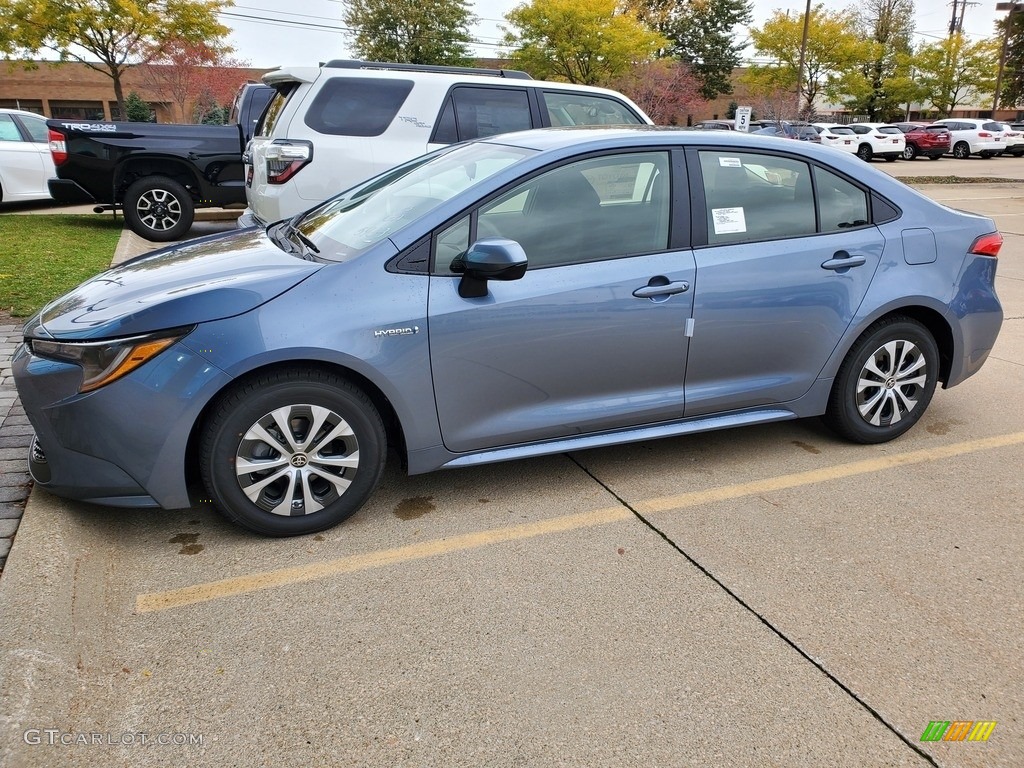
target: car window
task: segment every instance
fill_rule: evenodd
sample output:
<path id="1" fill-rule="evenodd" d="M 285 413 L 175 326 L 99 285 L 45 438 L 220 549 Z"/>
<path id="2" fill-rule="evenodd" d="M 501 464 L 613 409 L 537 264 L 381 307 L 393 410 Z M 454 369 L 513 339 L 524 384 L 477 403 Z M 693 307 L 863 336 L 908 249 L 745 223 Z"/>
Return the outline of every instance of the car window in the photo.
<path id="1" fill-rule="evenodd" d="M 18 119 L 29 135 L 32 142 L 39 143 L 48 143 L 49 139 L 48 127 L 43 119 L 19 115 Z"/>
<path id="2" fill-rule="evenodd" d="M 22 137 L 12 117 L 6 114 L 0 114 L 0 141 L 20 142 L 23 141 Z"/>
<path id="3" fill-rule="evenodd" d="M 943 125 L 944 126 L 926 126 L 922 129 L 927 132 L 940 133 L 948 133 L 949 129 L 948 127 Z"/>
<path id="4" fill-rule="evenodd" d="M 1001 124 L 994 122 L 987 122 L 982 125 L 982 129 L 990 131 L 1000 131 L 1005 130 Z"/>
<path id="5" fill-rule="evenodd" d="M 306 125 L 321 134 L 368 137 L 382 135 L 391 124 L 413 87 L 413 81 L 376 78 L 357 78 L 335 77 L 327 80 L 316 95 L 304 118 Z"/>
<path id="6" fill-rule="evenodd" d="M 699 156 L 705 196 L 708 244 L 730 243 L 799 236 L 816 233 L 816 218 L 810 168 L 807 163 L 793 159 L 755 153 L 724 151 L 700 151 Z"/>
<path id="7" fill-rule="evenodd" d="M 840 135 L 855 135 L 854 131 L 846 127 L 834 127 L 829 129 L 833 134 Z"/>
<path id="8" fill-rule="evenodd" d="M 875 129 L 878 133 L 885 134 L 900 134 L 902 133 L 899 129 L 894 126 L 881 126 Z"/>
<path id="9" fill-rule="evenodd" d="M 610 98 L 587 94 L 556 91 L 544 91 L 542 95 L 551 126 L 603 125 L 641 124 L 640 118 L 620 102 Z M 711 123 L 706 127 L 728 129 L 727 125 L 720 123 Z"/>
<path id="10" fill-rule="evenodd" d="M 668 246 L 670 198 L 668 153 L 659 151 L 613 155 L 589 159 L 556 168 L 515 187 L 479 209 L 476 238 L 501 237 L 516 241 L 524 248 L 531 269 L 594 261 L 665 250 Z M 461 239 L 466 228 L 459 222 L 438 236 L 435 272 L 450 275 L 450 260 L 469 245 Z"/>
<path id="11" fill-rule="evenodd" d="M 864 226 L 869 223 L 868 208 L 868 196 L 865 191 L 839 176 L 816 165 L 814 171 L 815 185 L 820 221 L 819 232 L 832 232 Z"/>
<path id="12" fill-rule="evenodd" d="M 854 126 L 850 126 L 852 131 L 857 134 L 864 134 L 869 133 L 871 129 L 865 126 L 856 125 Z"/>
<path id="13" fill-rule="evenodd" d="M 531 129 L 533 128 L 528 95 L 525 89 L 498 88 L 457 87 L 453 90 L 452 97 L 458 140 L 462 141 L 490 136 L 502 133 Z"/>

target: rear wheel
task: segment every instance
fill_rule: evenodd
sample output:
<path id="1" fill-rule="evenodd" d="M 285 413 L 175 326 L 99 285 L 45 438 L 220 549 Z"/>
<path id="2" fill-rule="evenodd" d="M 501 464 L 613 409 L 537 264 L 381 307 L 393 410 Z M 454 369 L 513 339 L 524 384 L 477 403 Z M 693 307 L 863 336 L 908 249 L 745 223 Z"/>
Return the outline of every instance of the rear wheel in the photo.
<path id="1" fill-rule="evenodd" d="M 863 144 L 858 147 L 857 153 L 856 153 L 858 157 L 868 163 L 872 159 L 873 153 L 871 146 L 867 144 Z"/>
<path id="2" fill-rule="evenodd" d="M 895 162 L 898 158 L 898 156 L 894 155 L 886 155 L 885 158 L 886 162 Z"/>
<path id="3" fill-rule="evenodd" d="M 376 488 L 385 464 L 386 438 L 383 423 L 371 400 L 360 390 L 336 374 L 313 370 L 295 370 L 263 374 L 230 392 L 218 403 L 202 434 L 200 451 L 202 478 L 216 506 L 230 520 L 253 531 L 270 536 L 286 536 L 313 533 L 336 525 L 356 512 Z"/>
<path id="4" fill-rule="evenodd" d="M 959 159 L 968 159 L 971 153 L 969 143 L 961 141 L 955 144 L 952 151 L 954 158 Z"/>
<path id="5" fill-rule="evenodd" d="M 928 158 L 931 160 L 938 160 L 943 156 L 939 155 L 932 155 Z"/>
<path id="6" fill-rule="evenodd" d="M 918 152 L 915 146 L 911 144 L 907 144 L 904 150 L 902 155 L 903 159 L 908 160 L 913 160 L 917 157 Z"/>
<path id="7" fill-rule="evenodd" d="M 824 418 L 826 424 L 843 437 L 858 443 L 879 443 L 894 439 L 909 430 L 922 416 L 934 393 L 938 374 L 938 349 L 933 337 L 923 325 L 907 317 L 893 317 L 875 323 L 858 340 L 848 354 L 837 374 Z"/>
<path id="8" fill-rule="evenodd" d="M 147 240 L 162 242 L 177 240 L 191 228 L 194 216 L 194 207 L 190 194 L 181 184 L 167 177 L 151 176 L 140 179 L 132 184 L 125 193 L 123 210 L 126 222 L 131 230 Z"/>

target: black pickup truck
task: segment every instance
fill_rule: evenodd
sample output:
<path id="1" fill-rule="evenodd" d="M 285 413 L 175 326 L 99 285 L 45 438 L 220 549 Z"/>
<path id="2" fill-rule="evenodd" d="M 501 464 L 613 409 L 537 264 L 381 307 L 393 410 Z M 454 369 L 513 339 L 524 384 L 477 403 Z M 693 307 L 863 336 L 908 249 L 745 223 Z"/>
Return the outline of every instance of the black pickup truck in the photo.
<path id="1" fill-rule="evenodd" d="M 244 204 L 246 200 L 242 154 L 253 122 L 248 116 L 272 89 L 249 84 L 240 93 L 242 108 L 236 98 L 236 114 L 246 114 L 245 123 L 223 126 L 158 124 L 139 122 L 93 122 L 52 119 L 47 121 L 51 151 L 58 176 L 48 182 L 51 197 L 64 203 L 98 203 L 104 208 L 122 208 L 127 225 L 141 237 L 158 242 L 179 239 L 192 226 L 195 208 Z"/>

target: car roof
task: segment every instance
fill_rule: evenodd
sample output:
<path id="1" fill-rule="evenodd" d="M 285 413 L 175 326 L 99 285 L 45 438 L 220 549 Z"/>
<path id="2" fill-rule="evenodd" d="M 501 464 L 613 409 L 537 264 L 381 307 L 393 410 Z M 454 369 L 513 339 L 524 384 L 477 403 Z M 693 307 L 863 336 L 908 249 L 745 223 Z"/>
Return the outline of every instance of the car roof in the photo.
<path id="1" fill-rule="evenodd" d="M 0 107 L 0 113 L 7 114 L 29 116 L 41 119 L 46 119 L 46 117 L 37 113 L 18 109 Z"/>

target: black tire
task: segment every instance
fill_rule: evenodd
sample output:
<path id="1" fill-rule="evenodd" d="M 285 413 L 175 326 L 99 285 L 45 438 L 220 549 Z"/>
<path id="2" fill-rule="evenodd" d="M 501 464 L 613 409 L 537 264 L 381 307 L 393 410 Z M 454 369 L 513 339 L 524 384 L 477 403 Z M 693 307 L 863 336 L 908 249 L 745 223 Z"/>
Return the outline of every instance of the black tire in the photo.
<path id="1" fill-rule="evenodd" d="M 913 160 L 917 157 L 918 153 L 916 146 L 912 144 L 908 143 L 906 145 L 902 156 L 904 160 Z"/>
<path id="2" fill-rule="evenodd" d="M 955 144 L 952 150 L 953 157 L 957 159 L 968 159 L 971 153 L 969 143 L 961 141 Z"/>
<path id="3" fill-rule="evenodd" d="M 885 161 L 888 162 L 895 162 L 898 158 L 897 156 L 893 155 L 889 155 L 885 156 Z"/>
<path id="4" fill-rule="evenodd" d="M 859 158 L 866 162 L 870 162 L 873 155 L 873 151 L 870 145 L 866 144 L 860 144 L 856 153 Z"/>
<path id="5" fill-rule="evenodd" d="M 201 433 L 200 466 L 203 480 L 216 508 L 230 520 L 254 532 L 270 536 L 288 536 L 314 533 L 339 524 L 359 510 L 378 484 L 385 465 L 387 442 L 381 416 L 365 393 L 340 376 L 320 370 L 292 370 L 262 374 L 231 390 L 217 402 Z M 238 472 L 236 461 L 248 462 L 246 469 L 264 462 L 268 468 L 245 473 Z"/>
<path id="6" fill-rule="evenodd" d="M 942 155 L 932 155 L 928 158 L 931 160 L 937 160 L 941 159 Z"/>
<path id="7" fill-rule="evenodd" d="M 194 207 L 190 194 L 181 184 L 165 176 L 149 176 L 134 182 L 125 193 L 123 208 L 125 220 L 131 230 L 145 239 L 158 242 L 165 242 L 179 239 L 191 228 L 194 218 Z"/>
<path id="8" fill-rule="evenodd" d="M 857 443 L 871 444 L 889 441 L 908 431 L 923 415 L 933 395 L 937 382 L 939 358 L 937 345 L 928 330 L 915 320 L 900 315 L 876 322 L 859 338 L 847 355 L 837 374 L 823 419 L 827 425 L 842 437 Z M 858 392 L 861 381 L 870 383 Z"/>

